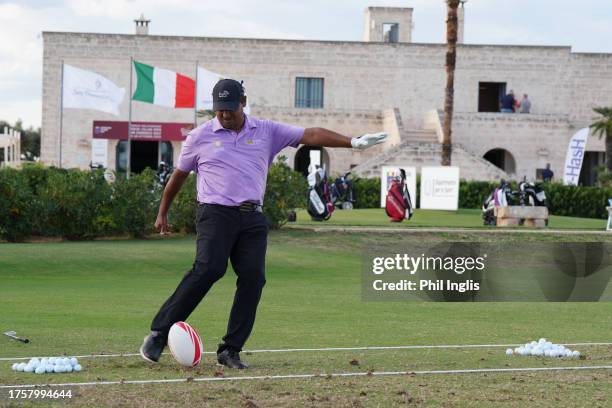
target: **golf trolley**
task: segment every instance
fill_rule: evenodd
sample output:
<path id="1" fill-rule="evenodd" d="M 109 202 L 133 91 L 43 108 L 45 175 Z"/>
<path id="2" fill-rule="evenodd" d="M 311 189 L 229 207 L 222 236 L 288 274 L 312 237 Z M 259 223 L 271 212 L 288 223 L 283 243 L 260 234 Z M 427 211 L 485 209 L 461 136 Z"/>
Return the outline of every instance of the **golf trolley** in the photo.
<path id="1" fill-rule="evenodd" d="M 542 185 L 538 183 L 527 182 L 525 177 L 518 185 L 518 191 L 513 191 L 509 183 L 505 180 L 501 180 L 500 186 L 488 195 L 485 199 L 482 206 L 482 215 L 484 225 L 497 225 L 497 219 L 495 212 L 495 207 L 505 207 L 513 205 L 526 206 L 546 207 L 550 212 L 550 203 L 547 198 L 546 194 Z M 547 218 L 544 225 L 548 225 L 548 220 Z"/>
<path id="2" fill-rule="evenodd" d="M 353 185 L 352 180 L 348 178 L 351 172 L 346 172 L 345 174 L 336 178 L 334 182 L 331 186 L 331 193 L 332 201 L 335 207 L 339 209 L 348 210 L 352 210 L 355 202 L 354 196 Z"/>

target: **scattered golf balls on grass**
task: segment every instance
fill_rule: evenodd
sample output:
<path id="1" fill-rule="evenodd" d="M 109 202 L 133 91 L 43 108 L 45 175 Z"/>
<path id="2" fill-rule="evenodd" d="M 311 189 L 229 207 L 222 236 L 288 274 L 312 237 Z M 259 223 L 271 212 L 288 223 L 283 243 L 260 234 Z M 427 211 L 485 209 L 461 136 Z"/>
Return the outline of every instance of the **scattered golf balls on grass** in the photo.
<path id="1" fill-rule="evenodd" d="M 46 373 L 52 373 L 77 372 L 82 370 L 82 366 L 78 362 L 77 358 L 73 357 L 72 358 L 60 357 L 52 357 L 48 358 L 40 358 L 42 359 L 34 358 L 30 359 L 28 363 L 14 363 L 11 367 L 13 371 L 41 374 Z"/>
<path id="2" fill-rule="evenodd" d="M 506 355 L 509 356 L 515 355 L 526 356 L 540 356 L 556 358 L 562 357 L 563 358 L 579 358 L 581 353 L 575 350 L 573 351 L 560 344 L 555 344 L 542 338 L 537 341 L 532 341 L 514 349 L 506 349 Z"/>

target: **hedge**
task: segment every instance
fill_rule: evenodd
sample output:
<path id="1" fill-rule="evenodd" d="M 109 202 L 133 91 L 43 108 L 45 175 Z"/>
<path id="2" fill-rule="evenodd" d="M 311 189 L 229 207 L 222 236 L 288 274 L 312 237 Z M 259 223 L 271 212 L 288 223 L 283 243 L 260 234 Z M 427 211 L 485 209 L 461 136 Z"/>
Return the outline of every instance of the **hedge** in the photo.
<path id="1" fill-rule="evenodd" d="M 40 165 L 26 165 L 20 170 L 5 168 L 0 169 L 0 237 L 9 241 L 21 241 L 32 236 L 45 236 L 62 237 L 73 240 L 106 236 L 127 235 L 138 238 L 154 231 L 154 223 L 162 191 L 160 186 L 155 182 L 154 171 L 147 170 L 128 179 L 119 177 L 112 185 L 107 183 L 101 170 L 90 171 L 70 170 L 44 167 Z M 290 169 L 282 157 L 270 167 L 264 201 L 264 211 L 271 228 L 280 228 L 287 220 L 289 212 L 296 208 L 304 208 L 307 198 L 307 182 L 300 174 Z M 606 219 L 607 200 L 612 197 L 612 187 L 565 186 L 559 183 L 547 183 L 544 187 L 551 204 L 552 214 L 568 216 Z M 171 207 L 169 218 L 174 229 L 190 233 L 195 232 L 194 220 L 197 206 L 196 193 L 196 176 L 191 175 Z M 496 187 L 497 183 L 470 181 L 460 181 L 459 208 L 480 208 L 485 197 Z M 357 208 L 379 208 L 380 178 L 364 179 L 357 178 L 353 182 Z M 417 202 L 420 191 L 417 183 Z M 516 191 L 516 182 L 511 186 Z"/>
<path id="2" fill-rule="evenodd" d="M 608 204 L 608 199 L 612 198 L 612 187 L 568 186 L 559 183 L 544 183 L 544 189 L 550 202 L 552 215 L 606 219 L 608 215 L 606 208 Z M 469 181 L 461 180 L 459 188 L 459 208 L 480 209 L 486 196 L 497 187 L 499 183 L 480 181 Z M 354 189 L 356 197 L 356 208 L 378 208 L 380 201 L 380 178 L 373 178 L 369 179 L 354 179 Z M 420 185 L 417 181 L 417 203 L 420 195 Z M 511 186 L 513 190 L 517 190 L 517 182 L 512 182 Z"/>
<path id="3" fill-rule="evenodd" d="M 22 241 L 32 236 L 59 237 L 71 240 L 90 239 L 97 237 L 128 235 L 139 239 L 154 231 L 154 224 L 163 188 L 155 180 L 155 173 L 149 169 L 128 179 L 119 176 L 113 184 L 107 183 L 102 170 L 84 171 L 74 169 L 70 170 L 27 164 L 20 170 L 9 168 L 0 168 L 0 238 L 13 242 Z M 307 185 L 305 179 L 298 173 L 293 171 L 281 160 L 271 166 L 268 176 L 268 188 L 265 195 L 264 208 L 270 227 L 278 228 L 286 222 L 289 211 L 302 206 L 306 199 Z M 169 221 L 176 230 L 191 233 L 195 232 L 196 196 L 196 176 L 191 174 L 170 208 Z"/>
<path id="4" fill-rule="evenodd" d="M 153 230 L 154 222 L 161 191 L 160 187 L 155 183 L 153 170 L 147 170 L 128 179 L 119 178 L 112 184 L 107 184 L 102 170 L 86 171 L 61 169 L 52 167 L 46 168 L 40 165 L 25 165 L 22 170 L 8 168 L 0 169 L 0 237 L 9 241 L 21 241 L 31 236 L 62 237 L 70 240 L 87 239 L 103 236 L 128 234 L 133 237 L 142 237 Z"/>

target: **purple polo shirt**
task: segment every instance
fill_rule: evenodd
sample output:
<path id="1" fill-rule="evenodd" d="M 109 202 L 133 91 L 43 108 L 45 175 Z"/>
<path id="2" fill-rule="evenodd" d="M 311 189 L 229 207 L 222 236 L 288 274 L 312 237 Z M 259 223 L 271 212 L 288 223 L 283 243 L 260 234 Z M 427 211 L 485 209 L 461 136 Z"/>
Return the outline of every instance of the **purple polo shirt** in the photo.
<path id="1" fill-rule="evenodd" d="M 190 132 L 183 145 L 177 167 L 182 172 L 196 171 L 197 175 L 197 196 L 200 203 L 218 204 L 235 206 L 245 201 L 263 202 L 266 186 L 268 169 L 277 153 L 287 146 L 297 147 L 304 134 L 304 128 L 252 117 L 245 115 L 245 123 L 240 133 L 224 128 L 216 117 L 206 122 Z"/>

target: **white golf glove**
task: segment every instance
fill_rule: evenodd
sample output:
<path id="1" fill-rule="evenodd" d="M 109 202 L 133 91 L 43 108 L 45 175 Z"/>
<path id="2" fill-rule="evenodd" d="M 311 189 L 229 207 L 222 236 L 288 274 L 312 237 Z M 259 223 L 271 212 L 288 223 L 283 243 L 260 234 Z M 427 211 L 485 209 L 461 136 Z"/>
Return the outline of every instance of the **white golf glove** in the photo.
<path id="1" fill-rule="evenodd" d="M 353 148 L 358 149 L 365 149 L 380 143 L 383 143 L 386 139 L 388 135 L 383 132 L 378 133 L 370 134 L 364 134 L 358 137 L 351 140 L 351 144 Z"/>

